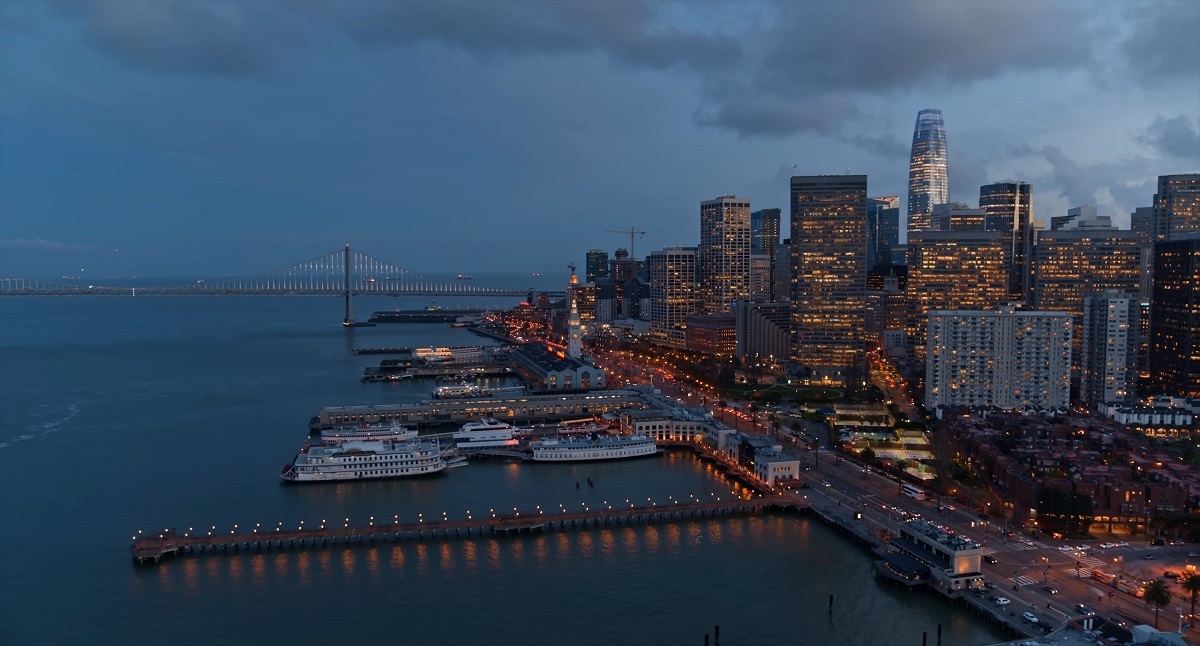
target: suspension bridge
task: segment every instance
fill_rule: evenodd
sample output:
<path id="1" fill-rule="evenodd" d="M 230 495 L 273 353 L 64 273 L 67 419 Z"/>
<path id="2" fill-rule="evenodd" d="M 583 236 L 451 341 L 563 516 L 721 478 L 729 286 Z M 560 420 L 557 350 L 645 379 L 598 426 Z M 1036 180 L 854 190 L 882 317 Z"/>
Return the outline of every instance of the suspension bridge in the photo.
<path id="1" fill-rule="evenodd" d="M 462 280 L 428 277 L 355 250 L 348 244 L 343 249 L 278 270 L 242 277 L 197 282 L 187 285 L 134 287 L 72 284 L 30 279 L 0 277 L 0 296 L 144 296 L 241 295 L 261 296 L 282 295 L 307 296 L 340 296 L 346 299 L 346 323 L 352 323 L 352 296 L 479 297 L 524 297 L 534 289 L 509 289 L 478 286 Z M 564 297 L 566 292 L 549 292 L 543 292 L 552 297 Z"/>

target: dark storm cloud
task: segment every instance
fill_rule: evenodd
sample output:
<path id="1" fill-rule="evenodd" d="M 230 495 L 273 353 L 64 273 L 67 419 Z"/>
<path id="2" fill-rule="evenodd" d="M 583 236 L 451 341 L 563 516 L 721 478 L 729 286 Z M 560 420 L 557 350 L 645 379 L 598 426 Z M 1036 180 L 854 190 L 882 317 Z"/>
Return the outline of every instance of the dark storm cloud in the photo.
<path id="1" fill-rule="evenodd" d="M 478 2 L 446 1 L 438 2 L 382 2 L 332 3 L 316 2 L 294 5 L 315 16 L 334 21 L 360 42 L 371 44 L 434 42 L 456 47 L 481 56 L 603 52 L 618 62 L 658 69 L 681 65 L 699 69 L 730 64 L 740 58 L 742 48 L 731 38 L 655 28 L 649 5 L 638 1 L 618 2 L 594 1 L 564 2 Z"/>
<path id="2" fill-rule="evenodd" d="M 1146 168 L 1158 168 L 1160 165 L 1143 158 L 1132 158 L 1091 162 L 1083 162 L 1071 157 L 1058 146 L 1044 146 L 1040 152 L 1043 157 L 1051 166 L 1053 184 L 1061 195 L 1066 197 L 1072 205 L 1094 204 L 1097 189 L 1106 188 L 1116 202 L 1125 209 L 1124 213 L 1110 214 L 1119 219 L 1137 206 L 1149 205 L 1150 194 L 1154 192 L 1154 178 L 1147 177 Z"/>
<path id="3" fill-rule="evenodd" d="M 1145 86 L 1153 86 L 1164 80 L 1182 78 L 1194 84 L 1200 59 L 1200 3 L 1190 0 L 1176 2 L 1139 5 L 1133 12 L 1131 35 L 1120 45 L 1134 80 Z"/>
<path id="4" fill-rule="evenodd" d="M 258 10 L 265 7 L 250 3 L 220 2 L 156 2 L 148 0 L 54 0 L 50 3 L 58 12 L 79 21 L 84 39 L 93 49 L 132 67 L 151 71 L 221 76 L 245 76 L 261 71 L 269 55 L 267 38 L 277 21 Z"/>
<path id="5" fill-rule="evenodd" d="M 1167 119 L 1160 116 L 1141 134 L 1136 137 L 1138 142 L 1149 147 L 1166 156 L 1173 157 L 1192 163 L 1200 163 L 1200 133 L 1189 118 L 1183 115 Z"/>
<path id="6" fill-rule="evenodd" d="M 910 146 L 901 140 L 893 134 L 889 133 L 881 136 L 871 136 L 859 134 L 840 138 L 841 141 L 852 144 L 868 151 L 873 152 L 888 160 L 906 159 L 910 152 Z"/>
<path id="7" fill-rule="evenodd" d="M 741 95 L 722 99 L 711 112 L 699 111 L 696 118 L 699 123 L 733 130 L 742 138 L 783 136 L 802 131 L 809 131 L 830 135 L 836 132 L 845 118 L 856 115 L 858 110 L 853 101 L 844 96 L 828 95 L 800 101 L 787 101 L 770 97 L 756 98 Z"/>

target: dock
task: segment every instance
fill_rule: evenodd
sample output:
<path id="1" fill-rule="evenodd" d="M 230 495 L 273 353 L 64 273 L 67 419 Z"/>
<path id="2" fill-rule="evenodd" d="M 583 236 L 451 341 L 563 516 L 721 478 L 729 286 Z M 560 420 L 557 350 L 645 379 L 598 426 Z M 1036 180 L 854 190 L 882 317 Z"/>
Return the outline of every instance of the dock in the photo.
<path id="1" fill-rule="evenodd" d="M 485 314 L 488 310 L 480 309 L 439 309 L 430 310 L 407 310 L 379 311 L 373 312 L 368 320 L 373 323 L 433 323 L 442 322 L 451 323 L 455 322 L 461 317 L 477 317 Z"/>
<path id="2" fill-rule="evenodd" d="M 413 523 L 371 524 L 365 526 L 324 527 L 309 529 L 240 532 L 214 535 L 210 532 L 203 535 L 166 530 L 149 536 L 135 537 L 130 547 L 132 558 L 137 564 L 158 563 L 167 556 L 198 554 L 228 554 L 428 540 L 442 540 L 473 537 L 567 531 L 676 522 L 742 515 L 755 515 L 770 511 L 799 511 L 796 501 L 788 497 L 775 496 L 643 507 L 591 509 L 575 512 L 546 513 L 539 509 L 492 515 L 488 517 Z"/>

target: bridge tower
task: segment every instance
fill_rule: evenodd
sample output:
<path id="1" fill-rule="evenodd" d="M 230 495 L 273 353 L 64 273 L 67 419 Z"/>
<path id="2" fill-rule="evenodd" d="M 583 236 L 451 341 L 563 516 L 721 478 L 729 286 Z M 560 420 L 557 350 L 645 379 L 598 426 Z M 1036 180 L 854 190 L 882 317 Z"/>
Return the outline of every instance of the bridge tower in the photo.
<path id="1" fill-rule="evenodd" d="M 347 327 L 351 327 L 355 325 L 352 307 L 351 272 L 351 251 L 350 244 L 346 243 L 344 253 L 344 265 L 345 269 L 344 282 L 345 314 L 343 325 Z"/>

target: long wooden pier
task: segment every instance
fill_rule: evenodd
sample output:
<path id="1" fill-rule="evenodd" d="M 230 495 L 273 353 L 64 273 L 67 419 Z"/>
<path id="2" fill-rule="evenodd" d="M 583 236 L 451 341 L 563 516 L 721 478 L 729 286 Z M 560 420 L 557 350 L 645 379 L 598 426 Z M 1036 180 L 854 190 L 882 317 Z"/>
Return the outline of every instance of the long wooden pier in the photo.
<path id="1" fill-rule="evenodd" d="M 546 513 L 538 510 L 451 521 L 381 524 L 350 527 L 325 527 L 310 529 L 243 532 L 239 533 L 195 535 L 168 530 L 134 538 L 129 549 L 136 563 L 158 562 L 166 556 L 206 553 L 238 553 L 394 542 L 414 540 L 437 540 L 490 535 L 503 535 L 662 523 L 726 516 L 758 514 L 771 509 L 783 511 L 796 510 L 802 507 L 793 497 L 781 496 L 623 508 L 587 509 L 577 512 Z"/>

